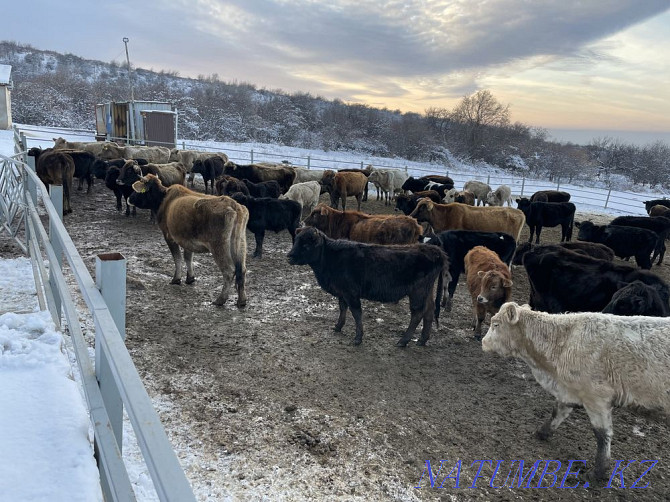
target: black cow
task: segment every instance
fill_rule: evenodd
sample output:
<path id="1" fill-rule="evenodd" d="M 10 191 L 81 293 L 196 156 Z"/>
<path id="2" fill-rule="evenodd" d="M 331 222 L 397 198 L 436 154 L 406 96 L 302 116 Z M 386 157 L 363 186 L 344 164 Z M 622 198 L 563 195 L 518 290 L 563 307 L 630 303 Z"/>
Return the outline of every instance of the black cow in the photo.
<path id="1" fill-rule="evenodd" d="M 436 245 L 442 248 L 449 257 L 449 271 L 451 278 L 447 286 L 448 295 L 443 296 L 442 305 L 447 311 L 451 311 L 453 297 L 461 274 L 464 270 L 464 257 L 474 246 L 484 246 L 497 253 L 502 261 L 510 265 L 516 246 L 516 240 L 508 234 L 501 232 L 484 232 L 464 230 L 450 230 L 428 236 L 423 239 L 425 243 Z M 436 319 L 440 314 L 436 309 Z"/>
<path id="2" fill-rule="evenodd" d="M 193 163 L 191 170 L 191 173 L 201 174 L 205 185 L 205 193 L 208 193 L 208 182 L 210 186 L 212 195 L 214 192 L 214 183 L 216 179 L 223 174 L 225 161 L 220 157 L 214 156 L 204 159 L 206 160 L 196 159 Z"/>
<path id="3" fill-rule="evenodd" d="M 639 228 L 626 226 L 596 225 L 589 221 L 582 222 L 574 222 L 579 229 L 578 240 L 601 243 L 611 248 L 617 257 L 624 258 L 634 256 L 638 265 L 644 269 L 651 269 L 651 263 L 650 257 L 657 244 L 657 234 L 650 230 Z"/>
<path id="4" fill-rule="evenodd" d="M 644 228 L 652 231 L 657 234 L 657 240 L 653 255 L 651 259 L 652 263 L 658 256 L 658 266 L 662 263 L 666 249 L 665 242 L 670 232 L 670 219 L 661 216 L 655 217 L 631 216 L 620 216 L 611 221 L 610 225 Z"/>
<path id="5" fill-rule="evenodd" d="M 553 190 L 541 190 L 543 191 L 538 191 L 533 194 L 530 199 L 531 202 L 568 202 L 572 196 L 568 192 Z"/>
<path id="6" fill-rule="evenodd" d="M 116 207 L 117 211 L 121 211 L 122 207 L 121 198 L 123 197 L 126 203 L 126 216 L 130 216 L 130 207 L 128 203 L 128 198 L 133 192 L 132 186 L 118 184 L 117 182 L 121 169 L 115 165 L 111 165 L 106 171 L 105 178 L 105 183 L 106 187 L 113 191 L 117 202 Z M 132 205 L 132 215 L 136 217 L 136 207 Z M 125 160 L 121 159 L 125 164 Z"/>
<path id="7" fill-rule="evenodd" d="M 245 195 L 250 195 L 249 190 L 243 181 L 231 176 L 225 175 L 221 175 L 216 181 L 215 185 L 216 189 L 217 195 L 226 195 L 230 196 L 237 192 L 243 193 Z"/>
<path id="8" fill-rule="evenodd" d="M 73 160 L 75 167 L 74 177 L 78 179 L 79 181 L 77 190 L 83 190 L 83 182 L 86 181 L 87 185 L 87 193 L 90 193 L 94 178 L 93 165 L 96 160 L 95 155 L 88 151 L 70 150 L 60 150 L 60 151 L 69 155 Z"/>
<path id="9" fill-rule="evenodd" d="M 418 179 L 410 176 L 403 184 L 401 188 L 404 190 L 408 190 L 414 193 L 423 191 L 432 190 L 437 191 L 441 198 L 444 198 L 446 191 L 447 191 L 453 188 L 453 182 L 450 187 L 448 184 L 440 184 L 430 180 L 424 179 Z"/>
<path id="10" fill-rule="evenodd" d="M 532 242 L 533 234 L 536 233 L 536 238 L 535 243 L 538 244 L 540 240 L 540 234 L 543 227 L 554 227 L 560 225 L 562 232 L 561 242 L 571 240 L 575 213 L 576 209 L 575 204 L 568 202 L 532 202 L 525 198 L 518 198 L 516 201 L 520 210 L 525 214 L 526 222 L 530 229 L 530 233 L 529 242 Z"/>
<path id="11" fill-rule="evenodd" d="M 666 283 L 656 275 L 646 270 L 640 270 L 630 266 L 597 259 L 556 246 L 535 246 L 532 250 L 528 251 L 523 258 L 523 264 L 527 272 L 531 288 L 529 303 L 532 308 L 550 313 L 579 312 L 585 311 L 594 312 L 601 312 L 610 301 L 615 292 L 620 289 L 622 283 L 627 284 L 639 280 L 646 284 L 657 287 L 662 301 L 667 305 L 670 297 L 670 289 Z"/>
<path id="12" fill-rule="evenodd" d="M 419 179 L 433 182 L 439 185 L 450 185 L 447 190 L 454 188 L 454 180 L 448 176 L 436 175 L 427 175 L 419 178 Z"/>
<path id="13" fill-rule="evenodd" d="M 654 199 L 656 200 L 644 201 L 646 212 L 649 213 L 651 209 L 654 205 L 661 205 L 670 208 L 670 199 Z"/>
<path id="14" fill-rule="evenodd" d="M 253 257 L 262 258 L 262 246 L 266 230 L 277 232 L 287 229 L 295 242 L 296 230 L 300 223 L 300 219 L 302 211 L 302 206 L 297 202 L 287 199 L 261 198 L 256 198 L 237 192 L 230 196 L 237 202 L 247 207 L 249 214 L 249 219 L 246 227 L 254 234 L 256 242 L 256 246 Z"/>
<path id="15" fill-rule="evenodd" d="M 107 173 L 112 166 L 117 167 L 120 169 L 125 165 L 127 159 L 120 159 L 106 160 L 100 159 L 96 159 L 93 163 L 91 168 L 95 178 L 102 179 L 106 179 Z M 148 160 L 139 158 L 141 159 L 134 159 L 138 165 L 143 166 L 148 164 Z"/>
<path id="16" fill-rule="evenodd" d="M 415 193 L 410 195 L 398 194 L 396 198 L 396 211 L 401 210 L 406 216 L 413 212 L 417 205 L 419 200 L 425 197 L 428 197 L 436 203 L 441 203 L 441 199 L 437 191 L 432 190 Z"/>
<path id="17" fill-rule="evenodd" d="M 422 334 L 416 345 L 425 345 L 429 338 L 434 314 L 434 304 L 439 305 L 443 282 L 443 277 L 449 266 L 449 258 L 439 247 L 423 244 L 408 246 L 390 246 L 360 243 L 346 240 L 332 240 L 315 228 L 309 227 L 299 233 L 288 256 L 289 263 L 296 265 L 309 265 L 313 270 L 318 283 L 324 290 L 338 298 L 340 311 L 335 331 L 340 332 L 345 323 L 347 308 L 351 309 L 356 325 L 356 334 L 353 344 L 361 344 L 363 334 L 361 298 L 384 303 L 395 303 L 408 295 L 412 320 L 396 346 L 405 347 L 413 335 L 419 323 L 423 320 Z M 436 279 L 438 280 L 437 298 L 433 298 L 432 294 Z"/>
<path id="18" fill-rule="evenodd" d="M 263 197 L 274 198 L 278 198 L 281 194 L 281 187 L 277 181 L 273 180 L 254 183 L 246 179 L 242 180 L 246 186 L 251 196 L 259 198 Z"/>
<path id="19" fill-rule="evenodd" d="M 663 302 L 659 293 L 660 288 L 658 284 L 648 285 L 638 280 L 628 284 L 622 283 L 620 289 L 614 293 L 611 300 L 602 312 L 618 315 L 635 316 L 639 315 L 650 316 L 666 317 L 670 315 L 670 309 L 667 302 Z"/>
<path id="20" fill-rule="evenodd" d="M 548 248 L 555 246 L 598 259 L 609 261 L 613 261 L 615 255 L 612 249 L 603 244 L 580 241 L 574 242 L 564 242 L 552 244 L 539 245 L 544 248 Z M 513 265 L 521 265 L 524 255 L 536 246 L 529 242 L 524 242 L 517 246 L 513 261 Z"/>

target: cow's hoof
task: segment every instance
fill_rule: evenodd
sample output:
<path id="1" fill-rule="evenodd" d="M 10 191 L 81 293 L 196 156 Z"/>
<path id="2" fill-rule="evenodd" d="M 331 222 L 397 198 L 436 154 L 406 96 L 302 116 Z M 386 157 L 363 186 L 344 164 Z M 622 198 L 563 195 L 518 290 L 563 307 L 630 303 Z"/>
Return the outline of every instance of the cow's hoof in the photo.
<path id="1" fill-rule="evenodd" d="M 405 348 L 409 342 L 402 339 L 400 339 L 396 344 L 397 347 Z"/>
<path id="2" fill-rule="evenodd" d="M 480 334 L 475 334 L 474 337 L 475 340 L 481 342 L 482 338 L 482 335 Z"/>
<path id="3" fill-rule="evenodd" d="M 213 305 L 218 306 L 222 306 L 225 304 L 226 300 L 226 299 L 217 298 L 217 299 L 212 302 Z"/>
<path id="4" fill-rule="evenodd" d="M 536 439 L 544 441 L 546 441 L 551 437 L 553 433 L 550 429 L 548 430 L 544 427 L 540 427 L 535 431 L 535 435 Z"/>
<path id="5" fill-rule="evenodd" d="M 421 340 L 421 339 L 417 341 L 416 345 L 419 346 L 426 346 L 427 340 Z"/>
<path id="6" fill-rule="evenodd" d="M 247 299 L 245 298 L 241 299 L 238 299 L 236 306 L 239 308 L 245 308 L 247 303 Z"/>
<path id="7" fill-rule="evenodd" d="M 334 332 L 337 333 L 341 333 L 342 329 L 343 326 L 338 326 L 337 324 L 334 328 Z"/>
<path id="8" fill-rule="evenodd" d="M 187 284 L 191 284 L 195 282 L 195 277 L 187 277 L 186 281 L 184 282 Z"/>
<path id="9" fill-rule="evenodd" d="M 181 285 L 181 279 L 172 279 L 172 282 L 171 280 L 170 284 L 177 285 Z"/>
<path id="10" fill-rule="evenodd" d="M 355 338 L 353 341 L 353 345 L 356 346 L 361 344 L 362 342 L 362 338 Z"/>

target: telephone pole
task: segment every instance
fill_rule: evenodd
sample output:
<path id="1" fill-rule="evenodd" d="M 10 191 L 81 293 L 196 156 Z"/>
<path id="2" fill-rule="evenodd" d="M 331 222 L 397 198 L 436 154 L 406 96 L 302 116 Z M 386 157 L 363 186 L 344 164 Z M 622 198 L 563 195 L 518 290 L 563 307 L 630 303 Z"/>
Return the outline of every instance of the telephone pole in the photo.
<path id="1" fill-rule="evenodd" d="M 128 77 L 130 89 L 130 101 L 128 109 L 128 117 L 130 128 L 130 135 L 129 139 L 131 144 L 134 144 L 136 139 L 135 134 L 135 121 L 134 98 L 134 92 L 131 75 L 131 70 L 127 45 L 129 40 L 128 37 L 124 37 L 123 40 L 125 47 L 128 69 Z"/>
<path id="2" fill-rule="evenodd" d="M 134 101 L 134 92 L 131 75 L 131 69 L 129 59 L 128 46 L 129 38 L 125 37 L 124 36 L 123 41 L 125 45 L 125 50 L 127 59 L 128 75 L 129 84 L 130 90 L 131 101 Z"/>

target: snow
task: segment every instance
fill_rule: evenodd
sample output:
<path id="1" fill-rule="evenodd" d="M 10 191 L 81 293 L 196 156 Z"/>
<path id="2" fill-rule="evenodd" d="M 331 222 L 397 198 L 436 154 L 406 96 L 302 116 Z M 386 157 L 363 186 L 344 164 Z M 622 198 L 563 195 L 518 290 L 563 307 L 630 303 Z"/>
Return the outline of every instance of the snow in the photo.
<path id="1" fill-rule="evenodd" d="M 10 80 L 11 66 L 9 65 L 0 64 L 0 84 L 9 84 Z"/>

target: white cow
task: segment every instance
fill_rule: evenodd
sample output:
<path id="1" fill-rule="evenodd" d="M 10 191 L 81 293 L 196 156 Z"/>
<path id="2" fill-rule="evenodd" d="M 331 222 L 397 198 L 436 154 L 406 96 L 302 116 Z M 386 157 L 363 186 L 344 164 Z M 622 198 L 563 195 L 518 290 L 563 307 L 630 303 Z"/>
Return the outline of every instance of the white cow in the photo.
<path id="1" fill-rule="evenodd" d="M 470 180 L 465 183 L 463 190 L 468 191 L 474 194 L 476 198 L 476 205 L 479 206 L 480 202 L 484 205 L 486 205 L 488 193 L 492 191 L 490 186 L 486 183 L 475 180 Z"/>
<path id="2" fill-rule="evenodd" d="M 385 201 L 385 205 L 388 205 L 395 194 L 402 191 L 402 186 L 408 176 L 401 170 L 392 168 L 384 169 L 374 169 L 367 180 L 374 184 L 377 190 L 379 200 L 379 193 Z"/>
<path id="3" fill-rule="evenodd" d="M 289 199 L 300 203 L 303 209 L 307 208 L 308 212 L 312 211 L 314 207 L 318 204 L 321 191 L 321 184 L 317 181 L 309 181 L 293 184 L 285 194 L 279 196 L 280 199 Z"/>
<path id="4" fill-rule="evenodd" d="M 503 206 L 506 202 L 508 206 L 512 206 L 511 188 L 506 185 L 501 185 L 494 191 L 488 192 L 486 199 L 487 203 L 492 206 Z"/>
<path id="5" fill-rule="evenodd" d="M 295 167 L 296 174 L 295 183 L 299 183 L 309 181 L 315 181 L 319 182 L 322 178 L 323 174 L 323 170 L 317 169 L 308 169 L 300 167 Z"/>
<path id="6" fill-rule="evenodd" d="M 670 412 L 670 319 L 640 316 L 619 316 L 597 313 L 551 314 L 533 311 L 527 305 L 521 306 L 511 302 L 503 305 L 498 314 L 492 317 L 490 328 L 482 342 L 483 350 L 506 356 L 519 357 L 527 363 L 539 384 L 558 399 L 552 415 L 535 433 L 541 439 L 547 439 L 576 406 L 582 405 L 589 416 L 597 441 L 596 461 L 593 473 L 597 479 L 605 479 L 610 456 L 610 447 L 612 435 L 612 407 L 637 406 L 651 410 L 660 409 Z"/>

